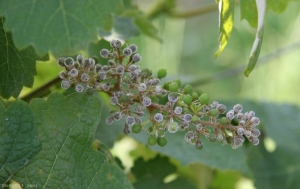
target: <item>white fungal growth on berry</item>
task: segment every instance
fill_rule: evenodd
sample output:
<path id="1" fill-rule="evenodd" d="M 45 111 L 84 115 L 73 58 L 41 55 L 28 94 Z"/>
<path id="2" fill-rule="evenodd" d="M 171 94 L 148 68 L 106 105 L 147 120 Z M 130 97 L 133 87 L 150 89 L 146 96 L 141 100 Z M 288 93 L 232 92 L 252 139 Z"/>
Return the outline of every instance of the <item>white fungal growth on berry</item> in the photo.
<path id="1" fill-rule="evenodd" d="M 179 127 L 178 123 L 173 121 L 171 122 L 170 122 L 168 126 L 168 130 L 170 133 L 174 133 L 178 131 Z"/>
<path id="2" fill-rule="evenodd" d="M 128 125 L 129 126 L 133 126 L 135 123 L 135 118 L 132 116 L 127 116 L 126 118 L 126 122 Z"/>
<path id="3" fill-rule="evenodd" d="M 145 83 L 140 83 L 138 86 L 138 90 L 142 92 L 146 90 L 147 88 Z"/>
<path id="4" fill-rule="evenodd" d="M 78 76 L 78 70 L 74 68 L 69 71 L 69 75 L 72 77 L 74 77 Z"/>
<path id="5" fill-rule="evenodd" d="M 100 55 L 108 65 L 100 65 L 95 58 L 86 58 L 82 55 L 78 55 L 75 61 L 70 57 L 62 57 L 57 60 L 57 64 L 65 69 L 58 74 L 62 80 L 61 87 L 67 89 L 72 86 L 75 91 L 92 95 L 96 92 L 100 92 L 109 95 L 109 100 L 110 104 L 114 105 L 111 115 L 105 119 L 107 125 L 111 125 L 115 121 L 124 120 L 123 132 L 127 134 L 131 133 L 131 129 L 135 134 L 145 130 L 150 135 L 154 137 L 156 142 L 160 145 L 158 141 L 166 139 L 165 132 L 174 133 L 178 131 L 184 131 L 186 143 L 193 144 L 199 151 L 204 147 L 200 139 L 203 135 L 211 142 L 220 141 L 222 145 L 230 144 L 234 150 L 239 147 L 248 139 L 253 145 L 258 145 L 259 141 L 260 131 L 255 128 L 260 122 L 259 118 L 255 117 L 255 112 L 251 111 L 243 113 L 243 106 L 239 104 L 234 105 L 232 110 L 230 110 L 226 113 L 226 106 L 215 101 L 209 104 L 209 98 L 208 94 L 199 96 L 196 91 L 188 90 L 188 87 L 181 87 L 181 80 L 167 81 L 161 85 L 162 78 L 166 78 L 166 74 L 160 71 L 156 74 L 153 74 L 151 69 L 146 68 L 142 69 L 137 63 L 141 61 L 142 57 L 137 53 L 138 47 L 133 44 L 123 48 L 120 40 L 112 40 L 110 44 L 112 48 L 108 49 L 101 49 Z M 232 120 L 237 116 L 238 124 Z M 147 117 L 144 115 L 151 115 Z"/>
<path id="6" fill-rule="evenodd" d="M 174 112 L 175 114 L 180 115 L 182 112 L 182 108 L 180 107 L 175 107 Z"/>
<path id="7" fill-rule="evenodd" d="M 164 118 L 162 114 L 160 113 L 156 113 L 154 116 L 154 120 L 157 122 L 161 122 L 163 119 Z"/>
<path id="8" fill-rule="evenodd" d="M 233 110 L 235 114 L 240 113 L 243 109 L 242 105 L 240 104 L 236 104 L 235 106 L 234 104 Z"/>
<path id="9" fill-rule="evenodd" d="M 75 87 L 75 91 L 78 92 L 83 92 L 84 88 L 81 84 L 77 84 Z"/>
<path id="10" fill-rule="evenodd" d="M 146 107 L 151 105 L 151 99 L 148 97 L 144 97 L 142 102 L 145 107 L 146 105 Z"/>
<path id="11" fill-rule="evenodd" d="M 81 81 L 85 82 L 89 81 L 89 77 L 90 78 L 88 74 L 86 73 L 85 73 L 81 75 Z"/>
<path id="12" fill-rule="evenodd" d="M 132 50 L 129 48 L 125 48 L 123 51 L 123 55 L 127 57 L 131 55 L 132 54 Z"/>
<path id="13" fill-rule="evenodd" d="M 227 112 L 226 117 L 230 120 L 232 120 L 234 117 L 234 112 L 235 111 L 231 110 Z"/>
<path id="14" fill-rule="evenodd" d="M 68 89 L 70 86 L 70 82 L 66 80 L 63 80 L 61 84 L 61 87 L 64 89 Z"/>
<path id="15" fill-rule="evenodd" d="M 100 52 L 100 56 L 103 58 L 108 58 L 109 54 L 109 50 L 105 49 L 102 49 Z"/>
<path id="16" fill-rule="evenodd" d="M 186 114 L 183 116 L 183 120 L 186 122 L 191 122 L 192 120 L 192 115 L 190 114 Z"/>
<path id="17" fill-rule="evenodd" d="M 138 54 L 135 54 L 132 58 L 132 62 L 137 63 L 137 62 L 141 61 L 142 57 Z"/>

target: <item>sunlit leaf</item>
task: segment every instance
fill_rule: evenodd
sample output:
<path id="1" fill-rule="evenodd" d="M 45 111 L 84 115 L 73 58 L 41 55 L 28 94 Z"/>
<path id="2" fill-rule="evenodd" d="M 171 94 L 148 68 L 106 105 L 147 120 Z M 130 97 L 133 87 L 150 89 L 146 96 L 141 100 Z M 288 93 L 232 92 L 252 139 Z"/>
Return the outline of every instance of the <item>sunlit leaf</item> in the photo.
<path id="1" fill-rule="evenodd" d="M 267 0 L 267 10 L 271 10 L 277 13 L 280 13 L 284 11 L 290 2 L 296 1 L 300 1 L 298 0 Z"/>
<path id="2" fill-rule="evenodd" d="M 262 44 L 263 37 L 264 31 L 263 26 L 264 28 L 264 23 L 266 8 L 266 0 L 256 0 L 256 2 L 258 13 L 258 24 L 255 41 L 254 42 L 251 51 L 248 64 L 244 71 L 244 75 L 247 77 L 248 77 L 250 73 L 251 73 L 255 66 L 259 57 L 260 51 Z"/>
<path id="3" fill-rule="evenodd" d="M 243 19 L 247 20 L 250 25 L 255 28 L 257 28 L 257 24 L 258 18 L 257 9 L 255 0 L 240 0 L 240 8 L 241 20 Z"/>
<path id="4" fill-rule="evenodd" d="M 49 51 L 52 51 L 56 56 L 67 55 L 72 55 L 80 50 L 86 50 L 90 41 L 97 42 L 97 30 L 100 29 L 109 30 L 112 26 L 112 21 L 111 14 L 120 14 L 123 10 L 122 0 L 91 0 L 87 1 L 83 0 L 73 1 L 74 0 L 54 1 L 25 1 L 12 0 L 8 1 L 0 1 L 0 15 L 4 15 L 6 18 L 5 30 L 11 30 L 16 47 L 20 48 L 24 48 L 30 45 L 33 46 L 38 54 L 45 54 Z"/>
<path id="5" fill-rule="evenodd" d="M 227 44 L 231 34 L 233 28 L 234 14 L 235 1 L 233 0 L 220 0 L 219 3 L 219 48 L 217 52 L 215 54 L 216 57 L 221 53 Z"/>
<path id="6" fill-rule="evenodd" d="M 36 122 L 32 111 L 26 103 L 22 101 L 16 101 L 9 106 L 6 111 L 2 103 L 0 103 L 0 163 L 0 184 L 3 186 L 11 177 L 14 173 L 29 163 L 34 156 L 41 150 L 41 142 L 38 140 Z"/>
<path id="7" fill-rule="evenodd" d="M 34 99 L 31 103 L 31 107 L 37 120 L 37 126 L 39 134 L 39 138 L 42 142 L 43 146 L 41 152 L 26 166 L 13 176 L 13 180 L 25 185 L 34 183 L 37 188 L 110 188 L 114 189 L 125 188 L 132 188 L 124 173 L 114 160 L 110 153 L 102 147 L 98 152 L 91 147 L 94 133 L 100 120 L 101 106 L 100 101 L 96 95 L 92 96 L 85 94 L 76 93 L 65 97 L 61 94 L 57 93 L 53 93 L 46 102 L 44 99 Z"/>

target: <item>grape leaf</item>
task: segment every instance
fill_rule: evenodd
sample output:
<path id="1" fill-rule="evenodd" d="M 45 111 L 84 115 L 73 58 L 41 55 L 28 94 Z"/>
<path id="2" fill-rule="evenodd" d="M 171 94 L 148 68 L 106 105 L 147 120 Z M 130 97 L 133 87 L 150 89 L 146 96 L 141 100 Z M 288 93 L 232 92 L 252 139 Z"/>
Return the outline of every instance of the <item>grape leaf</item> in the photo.
<path id="1" fill-rule="evenodd" d="M 75 1 L 71 0 L 57 1 L 24 1 L 13 0 L 9 1 L 0 1 L 0 15 L 4 15 L 6 19 L 5 29 L 11 31 L 16 45 L 19 48 L 24 48 L 30 45 L 33 46 L 38 54 L 45 54 L 49 51 L 52 51 L 56 56 L 67 55 L 72 55 L 80 50 L 86 50 L 91 41 L 97 41 L 97 30 L 102 29 L 109 30 L 112 26 L 112 21 L 111 14 L 120 14 L 123 10 L 123 5 L 122 0 L 101 0 L 103 1 L 91 0 L 87 1 L 83 0 Z"/>
<path id="2" fill-rule="evenodd" d="M 263 144 L 251 149 L 249 153 L 248 162 L 255 178 L 255 184 L 257 188 L 272 189 L 293 188 L 297 188 L 300 184 L 299 176 L 300 172 L 299 155 L 300 157 L 300 131 L 299 129 L 300 117 L 296 114 L 300 112 L 300 108 L 292 105 L 278 105 L 266 103 L 260 106 L 260 115 L 262 116 L 264 132 L 262 137 L 271 137 L 276 143 L 276 148 L 274 152 L 269 152 L 265 149 Z"/>
<path id="3" fill-rule="evenodd" d="M 264 23 L 266 8 L 266 0 L 256 0 L 257 9 L 258 13 L 258 24 L 255 41 L 254 42 L 251 51 L 248 64 L 244 71 L 244 75 L 247 77 L 248 77 L 250 73 L 251 73 L 255 66 L 259 57 L 260 51 L 262 44 L 263 37 L 264 31 L 263 26 L 264 28 Z"/>
<path id="4" fill-rule="evenodd" d="M 94 133 L 100 120 L 101 106 L 100 101 L 96 95 L 90 96 L 86 94 L 75 93 L 65 97 L 61 94 L 57 93 L 53 93 L 46 101 L 42 99 L 35 99 L 31 101 L 31 107 L 37 119 L 37 125 L 39 133 L 39 137 L 43 144 L 41 152 L 26 166 L 14 175 L 13 179 L 22 184 L 34 184 L 38 188 L 128 188 L 132 188 L 124 173 L 114 161 L 111 155 L 103 151 L 96 151 L 91 147 Z"/>
<path id="5" fill-rule="evenodd" d="M 10 32 L 5 32 L 3 28 L 4 18 L 0 16 L 0 96 L 7 99 L 12 96 L 17 98 L 21 91 L 24 86 L 28 87 L 32 87 L 34 78 L 34 75 L 36 75 L 36 69 L 35 65 L 36 63 L 36 59 L 40 59 L 40 57 L 37 57 L 32 47 L 27 48 L 23 50 L 18 50 L 15 46 Z M 40 60 L 47 60 L 49 57 L 45 56 Z"/>
<path id="6" fill-rule="evenodd" d="M 136 36 L 140 34 L 139 28 L 135 25 L 134 20 L 135 19 L 127 17 L 123 17 L 119 16 L 121 17 L 114 17 L 114 25 L 111 31 L 110 32 L 106 32 L 102 30 L 99 31 L 100 36 L 107 37 L 109 37 L 117 39 L 126 40 L 132 37 Z"/>
<path id="7" fill-rule="evenodd" d="M 231 149 L 230 145 L 223 146 L 218 142 L 213 143 L 209 142 L 206 138 L 201 137 L 204 147 L 201 151 L 197 150 L 194 145 L 188 145 L 184 139 L 184 132 L 179 132 L 172 134 L 167 132 L 166 136 L 168 143 L 165 147 L 161 147 L 157 145 L 150 148 L 161 153 L 167 155 L 180 161 L 181 164 L 186 165 L 195 162 L 199 162 L 213 168 L 224 170 L 238 170 L 244 173 L 248 174 L 249 170 L 245 161 L 245 152 L 243 147 L 235 150 Z M 142 142 L 142 143 L 147 144 L 147 139 L 149 135 L 143 132 L 136 135 L 131 134 L 135 139 Z"/>
<path id="8" fill-rule="evenodd" d="M 0 184 L 3 186 L 10 178 L 14 173 L 26 165 L 41 149 L 41 143 L 37 137 L 37 131 L 36 124 L 33 113 L 29 106 L 25 102 L 21 101 L 15 101 L 8 107 L 6 111 L 2 103 L 0 103 L 0 163 Z"/>
<path id="9" fill-rule="evenodd" d="M 240 3 L 240 8 L 241 20 L 243 19 L 247 20 L 250 25 L 255 28 L 257 28 L 257 20 L 258 22 L 257 13 L 257 9 L 255 0 L 241 0 Z"/>
<path id="10" fill-rule="evenodd" d="M 300 1 L 298 0 L 268 0 L 267 3 L 267 10 L 271 10 L 277 13 L 282 13 L 286 8 L 290 2 L 295 1 Z"/>
<path id="11" fill-rule="evenodd" d="M 234 16 L 235 1 L 233 0 L 220 0 L 218 4 L 219 4 L 219 48 L 217 52 L 215 54 L 216 57 L 222 52 L 225 47 L 226 46 L 231 34 L 233 28 Z"/>
<path id="12" fill-rule="evenodd" d="M 130 17 L 134 19 L 134 22 L 139 29 L 141 33 L 142 33 L 159 41 L 160 42 L 162 42 L 162 40 L 159 36 L 158 34 L 158 30 L 155 27 L 142 13 L 135 9 L 134 9 L 126 11 L 123 15 L 125 17 Z"/>
<path id="13" fill-rule="evenodd" d="M 150 160 L 146 162 L 142 159 L 144 158 L 138 158 L 134 163 L 134 167 L 130 171 L 134 174 L 137 181 L 134 184 L 134 188 L 139 189 L 152 189 L 157 188 L 162 189 L 166 189 L 170 188 L 175 189 L 179 189 L 183 188 L 190 189 L 197 188 L 194 186 L 186 180 L 180 177 L 173 181 L 169 183 L 164 183 L 163 180 L 166 176 L 176 172 L 176 167 L 172 164 L 169 162 L 169 158 L 165 157 L 157 156 L 155 158 Z"/>

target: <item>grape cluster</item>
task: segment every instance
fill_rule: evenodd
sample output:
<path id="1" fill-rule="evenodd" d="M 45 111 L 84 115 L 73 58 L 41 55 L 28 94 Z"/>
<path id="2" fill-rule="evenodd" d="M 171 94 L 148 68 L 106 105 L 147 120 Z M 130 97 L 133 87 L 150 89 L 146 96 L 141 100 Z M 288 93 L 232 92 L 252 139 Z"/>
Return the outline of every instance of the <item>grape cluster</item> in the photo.
<path id="1" fill-rule="evenodd" d="M 142 69 L 136 63 L 140 62 L 142 58 L 137 52 L 138 49 L 136 45 L 132 44 L 122 49 L 122 43 L 118 40 L 112 40 L 110 43 L 112 50 L 102 49 L 99 56 L 108 60 L 106 65 L 101 65 L 91 58 L 85 58 L 79 54 L 76 59 L 62 57 L 58 60 L 58 64 L 66 69 L 58 74 L 62 80 L 61 87 L 66 89 L 73 85 L 77 92 L 87 91 L 88 95 L 96 91 L 101 91 L 107 93 L 110 97 L 110 103 L 115 106 L 115 110 L 110 116 L 106 118 L 106 123 L 109 125 L 124 118 L 124 125 L 123 132 L 126 134 L 144 131 L 149 132 L 148 145 L 154 145 L 165 146 L 167 143 L 166 132 L 173 133 L 180 131 L 185 132 L 184 138 L 187 143 L 194 145 L 198 150 L 203 148 L 202 138 L 206 138 L 211 142 L 219 141 L 222 145 L 231 144 L 232 148 L 235 149 L 241 146 L 246 138 L 254 145 L 258 145 L 260 132 L 256 127 L 260 121 L 252 110 L 242 114 L 243 106 L 237 103 L 233 108 L 226 113 L 226 106 L 215 101 L 210 103 L 209 95 L 205 93 L 199 95 L 190 84 L 182 87 L 179 79 L 173 81 L 162 83 L 161 79 L 167 76 L 167 71 L 164 69 L 160 69 L 155 77 L 150 69 Z M 237 121 L 238 125 L 233 125 L 233 120 Z M 150 115 L 144 120 L 145 115 Z"/>

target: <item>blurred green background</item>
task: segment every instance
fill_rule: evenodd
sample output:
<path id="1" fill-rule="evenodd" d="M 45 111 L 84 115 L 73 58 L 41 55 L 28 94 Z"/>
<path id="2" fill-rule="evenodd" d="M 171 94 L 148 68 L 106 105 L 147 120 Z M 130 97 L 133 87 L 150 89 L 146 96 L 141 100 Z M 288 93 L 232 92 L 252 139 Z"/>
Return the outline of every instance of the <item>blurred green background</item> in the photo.
<path id="1" fill-rule="evenodd" d="M 141 66 L 150 68 L 154 73 L 161 68 L 167 68 L 168 76 L 164 81 L 180 78 L 184 84 L 191 83 L 197 91 L 208 93 L 211 99 L 231 104 L 244 102 L 246 100 L 250 100 L 255 111 L 260 112 L 261 103 L 271 103 L 279 109 L 285 104 L 300 106 L 299 96 L 300 92 L 300 73 L 300 39 L 299 35 L 300 27 L 300 2 L 291 2 L 285 11 L 279 14 L 271 11 L 267 13 L 265 24 L 265 34 L 258 65 L 247 79 L 243 74 L 243 70 L 246 66 L 254 39 L 256 30 L 249 25 L 247 21 L 240 19 L 240 6 L 235 6 L 235 15 L 234 28 L 228 43 L 221 55 L 216 60 L 214 54 L 218 48 L 218 10 L 187 18 L 174 18 L 162 15 L 152 21 L 158 31 L 158 36 L 162 39 L 162 43 L 145 35 L 139 35 L 128 40 L 127 44 L 135 43 L 139 48 L 139 52 L 142 56 Z M 208 188 L 215 189 L 220 188 L 253 189 L 255 180 L 259 178 L 255 175 L 232 170 L 227 171 L 215 169 L 200 162 L 184 165 L 178 160 L 171 158 L 169 164 L 176 167 L 176 171 L 164 177 L 164 182 L 168 183 L 182 177 L 186 179 L 198 188 Z M 134 165 L 134 161 L 141 157 L 146 161 L 154 158 L 158 154 L 144 144 L 135 141 L 131 135 L 127 136 L 122 135 L 122 126 L 107 131 L 111 138 L 107 139 L 100 129 L 95 136 L 110 146 L 113 154 L 120 158 L 129 177 L 134 181 L 135 179 L 130 169 Z M 37 63 L 37 74 L 34 84 L 34 89 L 42 85 L 56 76 L 60 69 L 56 64 L 55 58 L 51 56 L 50 62 Z M 181 12 L 192 10 L 196 7 L 208 6 L 216 2 L 209 0 L 198 1 L 194 0 L 178 0 L 176 9 Z M 277 124 L 285 126 L 289 129 L 289 123 L 299 127 L 299 107 L 295 111 L 287 114 L 287 120 L 293 119 L 297 121 L 276 120 Z M 277 138 L 273 138 L 268 134 L 260 143 L 270 154 L 275 151 L 278 146 Z M 137 0 L 133 2 L 144 12 L 148 12 L 155 2 L 143 0 Z M 265 115 L 256 114 L 263 121 L 263 126 L 272 130 L 273 122 L 264 122 Z M 279 188 L 297 188 L 295 178 L 285 187 L 278 185 Z M 239 149 L 247 158 L 251 158 L 251 149 Z M 300 138 L 299 132 L 291 132 L 291 138 Z M 103 121 L 108 113 L 107 107 L 103 107 Z M 97 45 L 91 45 L 91 49 L 100 47 L 106 43 L 102 42 Z M 31 89 L 24 88 L 20 96 L 27 94 Z M 299 164 L 291 174 L 296 176 L 299 171 Z M 92 56 L 97 54 L 91 54 L 92 50 L 89 52 L 80 52 L 86 55 Z M 293 154 L 299 155 L 299 149 L 295 149 Z M 108 130 L 106 125 L 100 125 L 104 130 Z M 213 149 L 205 149 L 210 153 L 214 153 Z M 114 136 L 118 138 L 113 147 Z M 280 165 L 282 169 L 286 170 L 285 165 Z M 266 183 L 269 182 L 268 178 L 274 178 L 266 176 Z M 167 148 L 175 147 L 168 144 Z M 107 104 L 104 95 L 103 102 Z M 274 160 L 276 165 L 281 163 Z M 54 86 L 53 91 L 58 90 Z M 289 161 L 288 158 L 281 161 Z"/>

